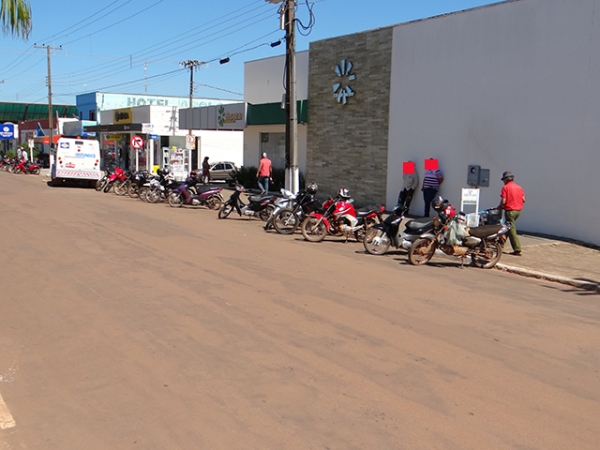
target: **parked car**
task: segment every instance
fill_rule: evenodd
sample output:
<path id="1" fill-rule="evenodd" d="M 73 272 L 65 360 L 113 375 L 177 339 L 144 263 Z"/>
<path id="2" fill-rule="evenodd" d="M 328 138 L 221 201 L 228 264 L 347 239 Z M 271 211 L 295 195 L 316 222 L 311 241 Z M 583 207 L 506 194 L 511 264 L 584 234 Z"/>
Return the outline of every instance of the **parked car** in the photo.
<path id="1" fill-rule="evenodd" d="M 227 181 L 231 179 L 230 172 L 237 170 L 236 165 L 232 162 L 225 161 L 221 161 L 212 164 L 210 169 L 210 173 L 211 181 Z"/>

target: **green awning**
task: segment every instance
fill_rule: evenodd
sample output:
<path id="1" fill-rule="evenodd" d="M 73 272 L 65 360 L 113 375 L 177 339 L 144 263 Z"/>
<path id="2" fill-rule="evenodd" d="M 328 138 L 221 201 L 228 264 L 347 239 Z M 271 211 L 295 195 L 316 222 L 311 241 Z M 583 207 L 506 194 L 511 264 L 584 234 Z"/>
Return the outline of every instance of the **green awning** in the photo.
<path id="1" fill-rule="evenodd" d="M 0 103 L 0 122 L 8 122 L 17 123 L 22 121 L 46 119 L 48 118 L 48 104 L 12 103 Z M 52 105 L 53 116 L 65 117 L 78 118 L 78 110 L 76 106 L 72 105 Z"/>
<path id="2" fill-rule="evenodd" d="M 247 126 L 254 125 L 281 125 L 286 123 L 286 110 L 281 108 L 281 103 L 269 103 L 265 104 L 252 105 L 250 103 L 247 108 Z M 297 103 L 297 117 L 298 123 L 306 123 L 307 119 L 307 100 L 299 100 Z"/>

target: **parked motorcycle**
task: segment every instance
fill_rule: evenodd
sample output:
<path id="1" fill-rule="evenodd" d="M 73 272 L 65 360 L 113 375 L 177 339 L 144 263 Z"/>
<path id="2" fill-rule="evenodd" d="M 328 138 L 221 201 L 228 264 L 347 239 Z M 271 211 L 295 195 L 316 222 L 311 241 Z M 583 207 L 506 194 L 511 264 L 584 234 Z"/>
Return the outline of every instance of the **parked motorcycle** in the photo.
<path id="1" fill-rule="evenodd" d="M 351 198 L 347 189 L 343 188 L 338 191 L 337 197 L 328 199 L 323 205 L 321 210 L 310 213 L 302 223 L 301 227 L 302 233 L 305 239 L 311 242 L 319 242 L 323 240 L 327 234 L 346 236 L 346 240 L 353 235 L 357 241 L 362 242 L 367 231 L 375 224 L 381 222 L 381 217 L 386 207 L 382 206 L 364 208 L 356 212 Z"/>
<path id="2" fill-rule="evenodd" d="M 511 226 L 506 224 L 492 225 L 484 225 L 470 228 L 466 226 L 466 217 L 462 214 L 458 214 L 445 224 L 438 218 L 434 218 L 434 226 L 433 230 L 424 234 L 412 244 L 408 255 L 410 264 L 421 265 L 429 262 L 438 249 L 448 255 L 460 257 L 463 266 L 466 258 L 470 257 L 473 264 L 481 268 L 492 268 L 498 263 L 502 254 L 502 244 L 506 239 L 506 234 Z"/>
<path id="3" fill-rule="evenodd" d="M 283 188 L 280 191 L 282 196 L 274 201 L 274 209 L 271 214 L 264 227 L 265 231 L 275 227 L 273 225 L 273 221 L 279 211 L 283 209 L 290 209 L 293 205 L 294 200 L 296 199 L 296 195 L 292 192 Z"/>
<path id="4" fill-rule="evenodd" d="M 191 187 L 189 183 L 182 183 L 172 191 L 168 197 L 168 202 L 171 207 L 180 207 L 184 205 L 193 206 L 205 206 L 211 209 L 215 210 L 219 209 L 223 201 L 223 197 L 221 195 L 222 188 L 210 185 L 204 186 L 197 186 L 200 180 L 195 179 L 197 182 L 195 188 L 196 194 L 194 194 L 188 189 Z"/>
<path id="5" fill-rule="evenodd" d="M 225 219 L 235 210 L 239 216 L 257 217 L 266 222 L 271 215 L 275 207 L 274 206 L 275 196 L 271 194 L 267 195 L 253 195 L 248 198 L 249 202 L 248 204 L 243 203 L 239 196 L 245 191 L 243 186 L 236 183 L 235 188 L 229 199 L 222 205 L 219 211 L 218 216 L 219 219 Z"/>
<path id="6" fill-rule="evenodd" d="M 311 183 L 304 189 L 299 191 L 291 200 L 293 203 L 291 207 L 284 207 L 274 212 L 270 220 L 277 233 L 284 234 L 293 234 L 307 216 L 312 213 L 323 207 L 316 199 L 315 195 L 318 189 L 316 183 Z"/>
<path id="7" fill-rule="evenodd" d="M 124 178 L 122 177 L 115 181 L 113 190 L 117 196 L 123 196 L 128 193 L 129 187 L 133 180 L 136 172 L 126 172 Z"/>
<path id="8" fill-rule="evenodd" d="M 25 159 L 21 159 L 15 166 L 13 169 L 13 173 L 17 173 L 32 174 L 39 175 L 41 171 L 41 167 L 40 164 L 34 163 L 28 163 Z"/>

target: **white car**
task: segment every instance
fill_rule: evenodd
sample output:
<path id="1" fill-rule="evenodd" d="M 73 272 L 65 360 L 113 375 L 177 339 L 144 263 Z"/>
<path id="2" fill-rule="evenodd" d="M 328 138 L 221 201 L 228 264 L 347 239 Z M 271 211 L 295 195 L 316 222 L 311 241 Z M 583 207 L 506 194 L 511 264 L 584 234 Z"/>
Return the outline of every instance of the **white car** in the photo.
<path id="1" fill-rule="evenodd" d="M 231 179 L 230 172 L 237 170 L 236 166 L 233 162 L 226 161 L 222 161 L 211 164 L 210 173 L 210 181 L 227 181 Z"/>

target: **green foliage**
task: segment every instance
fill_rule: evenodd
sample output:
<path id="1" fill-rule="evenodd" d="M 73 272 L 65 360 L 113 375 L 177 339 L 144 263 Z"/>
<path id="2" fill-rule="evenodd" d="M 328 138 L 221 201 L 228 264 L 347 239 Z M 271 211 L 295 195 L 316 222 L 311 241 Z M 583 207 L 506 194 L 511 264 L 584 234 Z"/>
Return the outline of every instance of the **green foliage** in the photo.
<path id="1" fill-rule="evenodd" d="M 258 189 L 258 184 L 256 174 L 258 169 L 254 166 L 247 167 L 243 166 L 230 173 L 231 178 L 248 189 Z M 274 169 L 272 171 L 272 176 L 273 180 L 270 184 L 269 189 L 270 192 L 277 192 L 285 186 L 285 169 Z M 305 184 L 305 180 L 304 176 L 301 172 L 299 175 L 299 180 L 300 188 L 303 188 Z"/>
<path id="2" fill-rule="evenodd" d="M 247 167 L 243 166 L 235 170 L 230 172 L 231 178 L 246 188 L 253 188 L 257 187 L 257 181 L 256 177 L 257 167 L 251 166 Z"/>
<path id="3" fill-rule="evenodd" d="M 9 158 L 16 158 L 17 156 L 17 154 L 15 150 L 10 150 L 6 152 L 6 157 Z"/>
<path id="4" fill-rule="evenodd" d="M 11 34 L 15 37 L 19 37 L 25 40 L 28 38 L 32 28 L 31 9 L 29 3 L 25 0 L 2 0 L 0 8 L 0 20 L 2 24 L 2 28 L 5 35 Z"/>

